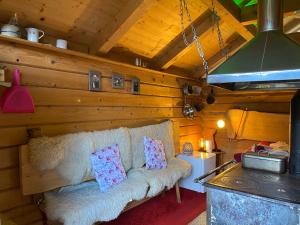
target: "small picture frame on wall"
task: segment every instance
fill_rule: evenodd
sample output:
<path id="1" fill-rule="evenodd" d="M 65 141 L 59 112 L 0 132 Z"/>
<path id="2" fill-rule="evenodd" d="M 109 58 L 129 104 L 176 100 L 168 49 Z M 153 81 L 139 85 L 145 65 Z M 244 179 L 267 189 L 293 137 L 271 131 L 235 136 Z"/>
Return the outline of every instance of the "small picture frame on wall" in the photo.
<path id="1" fill-rule="evenodd" d="M 97 71 L 89 71 L 89 91 L 101 91 L 101 73 Z"/>
<path id="2" fill-rule="evenodd" d="M 125 81 L 123 76 L 119 74 L 115 73 L 113 73 L 112 78 L 112 88 L 119 89 L 124 89 L 124 81 Z"/>
<path id="3" fill-rule="evenodd" d="M 132 78 L 132 94 L 137 95 L 141 94 L 140 93 L 140 79 L 136 78 Z"/>

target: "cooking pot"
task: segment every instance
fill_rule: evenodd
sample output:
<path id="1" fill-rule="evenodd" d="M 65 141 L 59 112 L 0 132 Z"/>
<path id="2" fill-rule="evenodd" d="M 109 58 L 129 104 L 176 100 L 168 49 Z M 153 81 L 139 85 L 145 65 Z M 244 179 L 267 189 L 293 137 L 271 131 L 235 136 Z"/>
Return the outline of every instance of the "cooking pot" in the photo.
<path id="1" fill-rule="evenodd" d="M 196 109 L 192 106 L 189 104 L 185 104 L 183 108 L 183 112 L 182 110 L 184 116 L 188 118 L 194 118 L 196 111 Z"/>

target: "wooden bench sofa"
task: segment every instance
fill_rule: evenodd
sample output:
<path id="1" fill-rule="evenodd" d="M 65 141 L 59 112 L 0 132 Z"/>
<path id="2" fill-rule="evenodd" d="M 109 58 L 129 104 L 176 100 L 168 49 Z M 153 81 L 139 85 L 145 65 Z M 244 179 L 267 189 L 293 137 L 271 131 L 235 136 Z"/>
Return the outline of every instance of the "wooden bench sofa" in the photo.
<path id="1" fill-rule="evenodd" d="M 85 132 L 49 138 L 44 137 L 32 139 L 29 144 L 21 146 L 20 151 L 20 173 L 22 190 L 24 195 L 34 195 L 35 201 L 43 212 L 45 224 L 64 224 L 69 225 L 73 224 L 82 225 L 94 224 L 97 221 L 108 221 L 114 219 L 122 212 L 130 209 L 141 204 L 151 198 L 161 193 L 165 190 L 176 186 L 176 191 L 177 201 L 180 202 L 180 194 L 178 184 L 178 180 L 189 175 L 191 171 L 191 165 L 184 161 L 174 157 L 174 152 L 177 141 L 177 136 L 173 130 L 173 125 L 171 121 L 167 121 L 160 124 L 153 125 L 137 128 L 123 128 L 104 131 Z M 51 141 L 60 139 L 74 137 L 71 135 L 76 135 L 73 144 L 69 139 L 67 143 L 71 143 L 72 147 L 80 149 L 81 140 L 85 140 L 86 135 L 96 139 L 91 141 L 96 149 L 100 148 L 104 145 L 121 140 L 130 142 L 130 157 L 127 156 L 128 152 L 124 151 L 122 156 L 122 149 L 120 149 L 122 162 L 127 172 L 128 179 L 105 193 L 101 193 L 89 168 L 80 176 L 74 178 L 62 173 L 60 167 L 69 167 L 74 168 L 74 162 L 68 162 L 68 156 L 72 154 L 73 149 L 65 148 L 64 155 L 67 159 L 62 158 L 60 164 L 53 166 L 49 169 L 46 165 L 51 166 L 53 155 L 44 158 L 40 155 L 34 159 L 33 155 L 47 150 Z M 142 144 L 139 139 L 144 135 L 163 140 L 165 148 L 168 164 L 167 169 L 151 171 L 145 169 L 143 159 L 142 160 L 143 152 Z M 112 138 L 115 131 L 120 133 L 120 129 L 124 132 L 128 132 L 129 139 L 118 136 Z M 89 158 L 89 152 L 83 148 L 83 152 L 77 153 L 84 159 Z M 85 168 L 79 160 L 78 165 L 79 169 Z M 74 173 L 82 173 L 76 167 Z M 42 168 L 38 168 L 37 163 L 40 163 Z M 42 142 L 51 140 L 46 144 Z M 55 146 L 52 151 L 57 151 Z M 49 150 L 48 154 L 53 153 Z M 124 161 L 129 160 L 129 163 Z"/>

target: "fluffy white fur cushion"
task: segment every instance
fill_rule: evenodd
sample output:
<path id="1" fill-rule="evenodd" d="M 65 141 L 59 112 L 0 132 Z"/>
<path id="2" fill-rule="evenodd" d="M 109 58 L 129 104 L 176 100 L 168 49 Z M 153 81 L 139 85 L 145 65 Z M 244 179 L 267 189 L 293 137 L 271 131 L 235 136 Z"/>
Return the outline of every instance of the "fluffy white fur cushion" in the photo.
<path id="1" fill-rule="evenodd" d="M 148 197 L 152 197 L 156 195 L 160 192 L 164 190 L 164 188 L 171 189 L 179 179 L 189 176 L 191 174 L 192 166 L 187 162 L 183 160 L 175 158 L 173 158 L 169 160 L 168 165 L 166 169 L 156 170 L 148 170 L 145 168 L 134 169 L 143 173 L 145 178 L 149 184 L 150 188 L 147 194 Z"/>
<path id="2" fill-rule="evenodd" d="M 90 133 L 78 133 L 80 134 L 70 135 L 72 140 L 67 146 L 71 146 L 66 149 L 64 157 L 60 164 L 56 167 L 56 171 L 63 177 L 69 180 L 71 184 L 76 184 L 81 183 L 83 179 L 91 175 L 92 169 L 90 159 L 90 155 L 95 149 L 94 145 L 90 137 L 91 137 Z"/>
<path id="3" fill-rule="evenodd" d="M 94 181 L 87 182 L 82 184 L 61 189 L 60 191 L 54 191 L 45 193 L 46 207 L 46 211 L 47 215 L 50 220 L 56 220 L 61 222 L 65 225 L 91 225 L 98 221 L 108 221 L 116 218 L 130 201 L 143 199 L 146 195 L 148 185 L 141 173 L 135 172 L 133 173 L 129 172 L 127 180 L 114 187 L 105 193 L 101 193 L 99 190 L 98 184 Z"/>
<path id="4" fill-rule="evenodd" d="M 81 133 L 77 133 L 58 136 L 52 137 L 43 137 L 31 139 L 29 142 L 30 157 L 30 161 L 33 166 L 41 171 L 54 169 L 56 167 L 64 160 L 68 154 L 73 151 L 77 153 L 79 152 L 81 148 L 86 148 L 90 149 L 93 148 L 93 144 L 91 140 L 91 133 L 87 132 L 83 132 Z"/>
<path id="5" fill-rule="evenodd" d="M 159 124 L 146 126 L 142 127 L 134 128 L 129 129 L 131 139 L 132 147 L 132 152 L 133 156 L 132 165 L 133 168 L 140 168 L 145 164 L 144 147 L 144 143 L 143 141 L 145 136 L 151 137 L 153 139 L 158 139 L 162 141 L 164 146 L 166 155 L 167 161 L 174 157 L 175 151 L 173 136 L 173 125 L 171 121 L 167 121 Z"/>
<path id="6" fill-rule="evenodd" d="M 92 140 L 95 145 L 96 150 L 97 149 L 101 149 L 110 146 L 114 144 L 118 144 L 120 152 L 121 158 L 122 163 L 126 172 L 131 168 L 132 164 L 132 158 L 131 143 L 130 136 L 128 128 L 119 128 L 117 129 L 108 130 L 100 131 L 94 131 L 92 134 Z"/>
<path id="7" fill-rule="evenodd" d="M 30 155 L 30 161 L 33 166 L 39 170 L 46 170 L 55 169 L 58 173 L 72 184 L 78 184 L 85 178 L 91 175 L 92 170 L 90 160 L 90 154 L 97 149 L 106 147 L 115 144 L 119 144 L 122 163 L 126 171 L 130 170 L 132 157 L 130 146 L 130 136 L 127 128 L 121 128 L 117 129 L 91 132 L 85 132 L 52 137 L 44 137 L 32 139 L 29 143 Z"/>

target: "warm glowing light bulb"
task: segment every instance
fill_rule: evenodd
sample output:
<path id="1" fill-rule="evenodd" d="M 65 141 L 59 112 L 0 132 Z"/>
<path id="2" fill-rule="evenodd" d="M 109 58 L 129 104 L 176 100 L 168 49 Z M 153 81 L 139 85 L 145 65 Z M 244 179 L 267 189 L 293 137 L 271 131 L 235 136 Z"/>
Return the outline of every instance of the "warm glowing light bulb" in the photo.
<path id="1" fill-rule="evenodd" d="M 225 127 L 225 123 L 224 120 L 218 120 L 217 123 L 217 127 L 220 128 L 224 128 Z"/>

